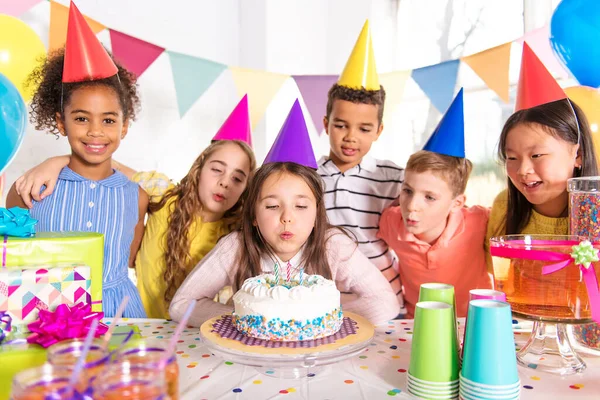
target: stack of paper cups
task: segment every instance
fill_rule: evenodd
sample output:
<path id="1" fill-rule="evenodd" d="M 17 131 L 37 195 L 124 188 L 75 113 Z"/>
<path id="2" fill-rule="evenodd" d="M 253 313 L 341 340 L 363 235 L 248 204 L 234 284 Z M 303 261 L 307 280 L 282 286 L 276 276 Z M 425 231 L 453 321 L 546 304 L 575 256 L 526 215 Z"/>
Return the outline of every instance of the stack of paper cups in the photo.
<path id="1" fill-rule="evenodd" d="M 493 300 L 499 301 L 506 302 L 506 294 L 500 291 L 489 289 L 472 289 L 469 293 L 469 301 L 482 299 Z M 464 347 L 466 339 L 466 332 L 467 328 L 465 323 L 465 327 L 463 339 L 463 346 L 461 349 L 460 355 L 461 359 L 464 357 Z"/>
<path id="2" fill-rule="evenodd" d="M 426 399 L 457 399 L 459 392 L 459 374 L 458 351 L 455 333 L 456 324 L 453 307 L 447 303 L 430 301 L 416 303 L 410 363 L 408 374 L 407 389 L 410 394 L 416 397 Z"/>
<path id="3" fill-rule="evenodd" d="M 437 283 L 425 283 L 420 286 L 419 297 L 419 302 L 428 301 L 437 301 L 446 303 L 452 306 L 452 310 L 455 321 L 455 328 L 454 332 L 456 339 L 458 348 L 460 349 L 460 339 L 458 327 L 458 323 L 456 319 L 456 309 L 455 290 L 453 286 L 449 284 Z M 459 351 L 459 358 L 461 355 Z"/>
<path id="4" fill-rule="evenodd" d="M 510 305 L 505 302 L 490 300 L 472 300 L 469 304 L 462 369 L 460 376 L 460 397 L 465 400 L 481 400 L 485 399 L 506 400 L 518 400 L 520 393 L 520 381 L 518 375 Z"/>

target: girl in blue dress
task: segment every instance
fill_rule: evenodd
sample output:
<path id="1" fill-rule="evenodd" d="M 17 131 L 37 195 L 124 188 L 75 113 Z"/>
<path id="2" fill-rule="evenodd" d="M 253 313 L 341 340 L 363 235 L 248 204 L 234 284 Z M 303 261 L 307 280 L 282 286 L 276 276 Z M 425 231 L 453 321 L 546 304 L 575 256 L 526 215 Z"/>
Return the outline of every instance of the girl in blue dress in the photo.
<path id="1" fill-rule="evenodd" d="M 144 231 L 144 218 L 148 203 L 148 197 L 146 193 L 122 174 L 111 167 L 112 156 L 127 133 L 129 122 L 135 118 L 139 103 L 135 76 L 115 62 L 102 46 L 102 65 L 85 64 L 86 71 L 77 71 L 72 61 L 83 51 L 67 42 L 66 48 L 50 55 L 32 74 L 30 80 L 37 88 L 31 104 L 31 120 L 37 130 L 46 130 L 58 136 L 66 137 L 71 148 L 70 163 L 60 172 L 54 193 L 33 204 L 31 216 L 40 221 L 36 227 L 37 231 L 71 231 L 98 232 L 104 234 L 103 294 L 102 304 L 105 317 L 113 317 L 124 296 L 128 295 L 130 299 L 123 316 L 131 318 L 142 318 L 146 316 L 137 288 L 128 277 L 128 267 L 133 265 Z M 7 198 L 7 205 L 26 207 L 12 186 Z"/>

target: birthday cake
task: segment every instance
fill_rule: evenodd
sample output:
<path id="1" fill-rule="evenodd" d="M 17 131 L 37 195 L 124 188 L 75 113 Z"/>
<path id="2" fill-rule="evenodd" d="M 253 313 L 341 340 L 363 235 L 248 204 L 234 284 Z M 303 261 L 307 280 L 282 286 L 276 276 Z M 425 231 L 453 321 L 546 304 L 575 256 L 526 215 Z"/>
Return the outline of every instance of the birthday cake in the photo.
<path id="1" fill-rule="evenodd" d="M 296 274 L 288 280 L 276 279 L 274 274 L 263 274 L 246 280 L 239 291 L 233 296 L 234 308 L 232 319 L 237 330 L 249 336 L 265 340 L 282 341 L 298 341 L 318 339 L 336 333 L 341 327 L 343 318 L 340 300 L 340 293 L 337 289 L 334 282 L 319 275 Z"/>

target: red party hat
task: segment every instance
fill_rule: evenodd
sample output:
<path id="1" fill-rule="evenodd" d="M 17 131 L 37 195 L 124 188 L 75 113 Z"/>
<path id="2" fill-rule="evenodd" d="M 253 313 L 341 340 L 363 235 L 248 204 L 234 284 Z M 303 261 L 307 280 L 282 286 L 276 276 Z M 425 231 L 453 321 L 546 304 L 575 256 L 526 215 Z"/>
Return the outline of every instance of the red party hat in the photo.
<path id="1" fill-rule="evenodd" d="M 108 78 L 117 74 L 118 70 L 115 64 L 105 49 L 95 35 L 74 3 L 72 1 L 70 5 L 64 61 L 62 82 L 76 82 Z"/>
<path id="2" fill-rule="evenodd" d="M 524 42 L 521 64 L 520 76 L 519 78 L 515 111 L 527 109 L 567 98 L 566 94 L 526 42 Z"/>

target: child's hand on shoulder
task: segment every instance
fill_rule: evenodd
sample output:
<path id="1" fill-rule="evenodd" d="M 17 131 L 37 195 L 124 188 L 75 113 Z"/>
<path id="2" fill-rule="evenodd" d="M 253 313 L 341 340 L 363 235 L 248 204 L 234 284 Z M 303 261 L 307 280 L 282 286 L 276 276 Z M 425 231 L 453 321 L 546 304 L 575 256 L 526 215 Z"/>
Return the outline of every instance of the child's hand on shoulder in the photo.
<path id="1" fill-rule="evenodd" d="M 70 160 L 70 156 L 58 156 L 47 159 L 39 165 L 29 170 L 23 175 L 16 180 L 15 185 L 16 192 L 22 199 L 24 204 L 29 208 L 33 208 L 32 200 L 40 201 L 52 194 L 61 170 L 69 164 Z M 45 185 L 44 191 L 41 191 L 43 185 Z"/>

